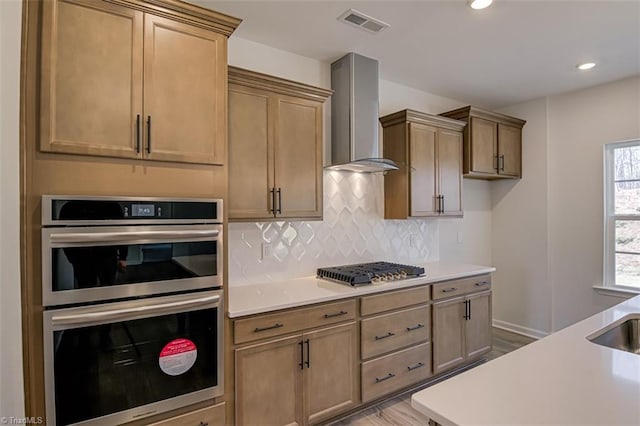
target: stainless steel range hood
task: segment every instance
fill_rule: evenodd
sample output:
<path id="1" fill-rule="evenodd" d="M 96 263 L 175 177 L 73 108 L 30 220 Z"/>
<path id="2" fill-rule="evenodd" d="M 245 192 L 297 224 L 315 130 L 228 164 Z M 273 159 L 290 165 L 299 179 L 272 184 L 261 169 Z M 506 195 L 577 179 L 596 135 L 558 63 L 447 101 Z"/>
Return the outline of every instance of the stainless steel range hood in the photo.
<path id="1" fill-rule="evenodd" d="M 379 112 L 378 89 L 378 64 L 376 60 L 353 53 L 349 53 L 331 64 L 331 86 L 334 91 L 331 102 L 332 140 L 332 163 L 326 168 L 332 170 L 341 170 L 361 172 L 382 172 L 390 170 L 397 170 L 398 166 L 391 160 L 380 158 L 378 135 L 378 118 Z"/>

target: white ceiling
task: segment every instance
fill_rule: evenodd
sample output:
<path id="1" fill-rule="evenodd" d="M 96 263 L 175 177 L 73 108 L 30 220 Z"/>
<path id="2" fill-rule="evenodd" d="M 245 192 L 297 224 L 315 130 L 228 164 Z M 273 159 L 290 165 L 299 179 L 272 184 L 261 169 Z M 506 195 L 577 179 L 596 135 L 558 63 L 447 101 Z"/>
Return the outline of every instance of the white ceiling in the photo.
<path id="1" fill-rule="evenodd" d="M 239 1 L 191 0 L 195 3 L 244 19 L 234 36 L 247 39 L 318 60 L 330 62 L 351 51 L 379 60 L 381 78 L 454 99 L 484 107 L 497 108 L 544 96 L 582 88 L 640 74 L 640 0 L 572 0 L 496 0 L 490 8 L 477 12 L 467 6 L 466 0 L 380 1 Z M 378 35 L 343 24 L 335 19 L 350 7 L 392 25 Z M 578 72 L 576 64 L 587 61 L 597 61 L 597 67 L 587 72 Z"/>

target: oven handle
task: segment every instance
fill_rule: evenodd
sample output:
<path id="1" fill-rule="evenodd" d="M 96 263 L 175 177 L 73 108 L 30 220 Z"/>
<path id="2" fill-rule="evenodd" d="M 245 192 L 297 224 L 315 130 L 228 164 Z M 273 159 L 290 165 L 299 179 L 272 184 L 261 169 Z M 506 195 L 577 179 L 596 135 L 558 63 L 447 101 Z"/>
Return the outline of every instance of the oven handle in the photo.
<path id="1" fill-rule="evenodd" d="M 49 238 L 51 243 L 81 243 L 104 242 L 121 242 L 126 243 L 139 240 L 161 240 L 174 239 L 178 240 L 208 238 L 214 238 L 219 236 L 219 230 L 187 230 L 173 231 L 169 230 L 167 231 L 144 231 L 100 232 L 56 233 L 52 233 Z"/>
<path id="2" fill-rule="evenodd" d="M 122 319 L 126 320 L 131 314 L 148 313 L 157 313 L 178 308 L 188 308 L 214 304 L 220 301 L 220 295 L 214 295 L 200 298 L 174 302 L 164 303 L 147 306 L 142 306 L 105 311 L 66 315 L 52 315 L 51 320 L 52 326 L 68 325 L 105 320 L 117 320 Z"/>

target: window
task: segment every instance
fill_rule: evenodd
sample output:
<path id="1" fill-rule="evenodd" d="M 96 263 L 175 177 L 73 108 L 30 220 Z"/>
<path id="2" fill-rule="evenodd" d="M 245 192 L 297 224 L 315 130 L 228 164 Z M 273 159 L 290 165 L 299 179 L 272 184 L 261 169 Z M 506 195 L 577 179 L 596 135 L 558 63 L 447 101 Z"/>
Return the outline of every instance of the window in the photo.
<path id="1" fill-rule="evenodd" d="M 640 140 L 614 143 L 605 145 L 605 176 L 604 193 L 605 243 L 604 286 L 640 291 Z"/>

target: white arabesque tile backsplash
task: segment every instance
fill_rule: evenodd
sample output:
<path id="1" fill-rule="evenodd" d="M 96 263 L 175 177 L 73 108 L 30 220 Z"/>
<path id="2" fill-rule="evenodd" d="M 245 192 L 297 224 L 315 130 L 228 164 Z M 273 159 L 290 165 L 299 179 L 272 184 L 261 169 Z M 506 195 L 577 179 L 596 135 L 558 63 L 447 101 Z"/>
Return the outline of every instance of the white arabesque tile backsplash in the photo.
<path id="1" fill-rule="evenodd" d="M 230 223 L 228 228 L 229 254 L 229 282 L 231 286 L 284 280 L 298 277 L 314 275 L 318 267 L 380 260 L 419 263 L 438 260 L 438 220 L 384 220 L 384 179 L 382 174 L 365 174 L 324 170 L 324 221 L 293 221 L 246 223 Z M 262 243 L 270 244 L 271 256 L 262 258 Z"/>

